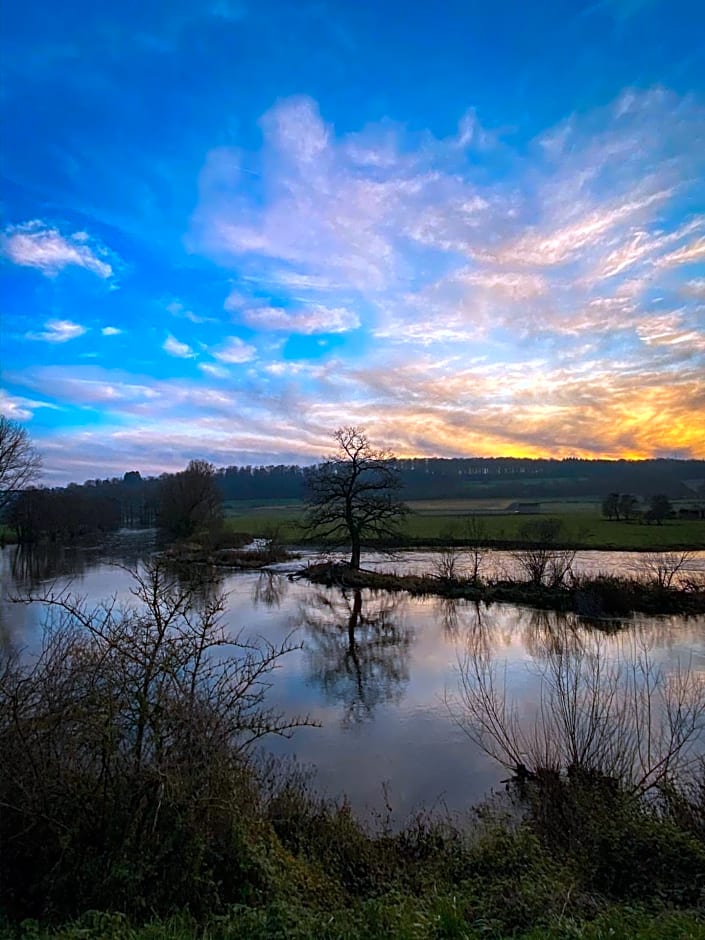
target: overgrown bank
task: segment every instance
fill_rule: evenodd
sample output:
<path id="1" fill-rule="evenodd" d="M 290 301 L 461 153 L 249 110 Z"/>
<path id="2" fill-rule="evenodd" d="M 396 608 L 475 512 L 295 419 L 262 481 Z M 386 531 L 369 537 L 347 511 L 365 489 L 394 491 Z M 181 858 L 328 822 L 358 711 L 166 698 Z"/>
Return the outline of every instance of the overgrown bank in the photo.
<path id="1" fill-rule="evenodd" d="M 404 591 L 414 595 L 432 595 L 455 599 L 462 599 L 489 604 L 497 602 L 513 603 L 564 612 L 572 611 L 589 619 L 620 617 L 637 612 L 652 614 L 700 614 L 705 612 L 705 581 L 693 579 L 682 585 L 668 585 L 620 576 L 600 575 L 593 577 L 575 575 L 566 583 L 554 585 L 521 580 L 504 579 L 488 581 L 458 577 L 445 577 L 434 574 L 408 575 L 354 568 L 346 564 L 325 562 L 302 569 L 299 576 L 321 585 L 392 591 Z"/>
<path id="2" fill-rule="evenodd" d="M 38 660 L 8 659 L 0 672 L 0 886 L 6 933 L 24 936 L 127 938 L 384 938 L 695 937 L 702 933 L 705 878 L 705 767 L 682 775 L 674 747 L 667 747 L 672 773 L 661 773 L 646 797 L 588 754 L 564 773 L 533 767 L 508 785 L 508 793 L 460 820 L 421 815 L 398 831 L 382 819 L 367 827 L 344 804 L 319 800 L 306 777 L 261 761 L 254 748 L 265 734 L 288 734 L 299 721 L 270 710 L 265 697 L 268 678 L 293 645 L 275 647 L 238 637 L 234 648 L 218 626 L 223 602 L 208 583 L 184 581 L 157 559 L 136 573 L 137 606 L 126 610 L 109 603 L 92 610 L 68 595 L 44 597 L 54 615 Z M 694 701 L 693 722 L 701 720 L 702 705 L 681 693 L 679 715 Z"/>

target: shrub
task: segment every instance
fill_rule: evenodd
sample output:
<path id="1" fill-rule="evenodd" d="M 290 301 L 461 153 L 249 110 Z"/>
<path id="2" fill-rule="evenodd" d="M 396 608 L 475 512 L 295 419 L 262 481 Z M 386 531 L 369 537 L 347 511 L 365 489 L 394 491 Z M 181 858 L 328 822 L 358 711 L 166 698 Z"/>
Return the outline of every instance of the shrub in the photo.
<path id="1" fill-rule="evenodd" d="M 114 602 L 91 610 L 70 595 L 43 597 L 49 612 L 43 646 L 36 660 L 10 659 L 0 675 L 0 798 L 4 810 L 0 814 L 0 880 L 5 908 L 11 916 L 65 917 L 89 908 L 117 909 L 134 913 L 165 912 L 188 905 L 193 911 L 252 898 L 264 889 L 271 876 L 265 841 L 257 830 L 258 784 L 249 757 L 253 744 L 266 734 L 285 734 L 302 721 L 286 719 L 267 708 L 264 699 L 269 673 L 292 647 L 288 639 L 280 646 L 225 637 L 221 621 L 222 596 L 204 597 L 197 585 L 182 582 L 159 560 L 134 571 L 136 606 L 119 609 Z"/>

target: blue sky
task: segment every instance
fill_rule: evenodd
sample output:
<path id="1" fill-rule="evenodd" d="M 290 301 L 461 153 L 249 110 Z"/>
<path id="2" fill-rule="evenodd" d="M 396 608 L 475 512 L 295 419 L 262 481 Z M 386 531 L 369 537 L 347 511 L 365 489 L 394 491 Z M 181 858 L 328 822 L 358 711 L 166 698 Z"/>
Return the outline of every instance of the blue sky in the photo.
<path id="1" fill-rule="evenodd" d="M 2 412 L 26 424 L 44 459 L 46 482 L 178 469 L 194 456 L 229 463 L 309 462 L 327 451 L 336 426 L 362 423 L 374 441 L 404 455 L 705 456 L 705 7 L 697 0 L 598 0 L 594 2 L 327 2 L 244 0 L 48 4 L 29 0 L 5 9 L 2 37 L 4 139 L 0 212 Z"/>

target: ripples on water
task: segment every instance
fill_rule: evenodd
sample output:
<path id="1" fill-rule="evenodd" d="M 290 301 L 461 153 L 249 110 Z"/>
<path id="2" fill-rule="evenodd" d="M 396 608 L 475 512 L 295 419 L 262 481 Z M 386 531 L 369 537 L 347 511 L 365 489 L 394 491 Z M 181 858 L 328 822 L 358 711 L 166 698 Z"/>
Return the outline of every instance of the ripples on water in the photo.
<path id="1" fill-rule="evenodd" d="M 530 713 L 538 698 L 537 674 L 530 666 L 556 653 L 571 635 L 581 641 L 590 631 L 576 617 L 506 605 L 489 608 L 466 601 L 323 588 L 287 578 L 287 565 L 270 572 L 219 572 L 217 585 L 228 594 L 226 621 L 229 627 L 279 642 L 293 630 L 303 648 L 287 657 L 273 677 L 270 702 L 290 714 L 309 713 L 322 727 L 299 729 L 291 740 L 271 740 L 269 749 L 315 767 L 317 787 L 328 795 L 339 797 L 345 792 L 358 810 L 381 810 L 388 798 L 399 821 L 422 804 L 463 811 L 486 795 L 507 774 L 473 745 L 451 719 L 444 698 L 458 689 L 458 663 L 469 639 L 478 640 L 505 668 L 507 689 L 520 707 Z M 53 587 L 67 588 L 93 602 L 115 596 L 130 601 L 130 576 L 123 566 L 133 566 L 155 548 L 156 532 L 122 533 L 100 548 L 73 549 L 45 546 L 27 552 L 11 545 L 0 552 L 0 639 L 4 647 L 33 649 L 40 643 L 43 610 L 39 604 L 21 605 L 9 600 L 14 595 Z M 705 675 L 705 618 L 666 617 L 635 618 L 628 630 L 649 644 L 655 658 L 667 668 L 686 661 Z M 639 568 L 639 554 L 583 552 L 575 559 L 580 570 L 628 573 Z M 363 564 L 402 572 L 433 572 L 436 556 L 429 552 L 409 552 L 392 559 L 369 555 Z M 486 577 L 511 570 L 512 560 L 508 553 L 490 553 Z M 693 566 L 705 570 L 705 553 L 698 553 Z M 616 651 L 621 641 L 617 636 L 609 641 Z"/>

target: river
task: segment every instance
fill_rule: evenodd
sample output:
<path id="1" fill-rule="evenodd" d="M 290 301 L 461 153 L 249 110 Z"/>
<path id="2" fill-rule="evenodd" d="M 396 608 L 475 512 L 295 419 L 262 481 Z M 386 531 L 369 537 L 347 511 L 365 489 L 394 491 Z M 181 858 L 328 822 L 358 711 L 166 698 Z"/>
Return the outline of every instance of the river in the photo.
<path id="1" fill-rule="evenodd" d="M 223 572 L 220 588 L 227 593 L 227 630 L 261 636 L 276 644 L 291 633 L 301 648 L 286 656 L 273 676 L 268 702 L 289 715 L 308 715 L 321 726 L 298 729 L 291 739 L 269 739 L 267 748 L 312 770 L 314 785 L 325 795 L 341 799 L 344 793 L 354 808 L 364 814 L 385 813 L 388 805 L 397 823 L 419 809 L 441 807 L 460 814 L 500 785 L 507 772 L 475 745 L 452 718 L 447 701 L 458 694 L 459 669 L 469 637 L 479 637 L 501 666 L 506 686 L 521 711 L 531 712 L 539 696 L 537 670 L 555 648 L 566 627 L 574 636 L 590 636 L 590 628 L 571 618 L 507 604 L 479 608 L 470 602 L 363 591 L 358 594 L 314 586 L 287 576 L 307 558 L 262 572 Z M 114 596 L 127 603 L 131 599 L 129 567 L 154 549 L 154 533 L 124 533 L 95 549 L 51 549 L 24 552 L 10 545 L 0 551 L 0 640 L 5 649 L 38 649 L 45 609 L 38 603 L 15 603 L 13 596 L 67 588 L 93 603 Z M 679 663 L 705 675 L 705 617 L 637 617 L 620 635 L 605 642 L 616 650 L 626 636 L 644 641 L 665 670 L 675 669 Z M 582 569 L 631 572 L 644 561 L 633 554 L 588 552 L 576 559 Z M 399 571 L 434 571 L 437 552 L 401 553 L 392 560 L 369 555 L 362 563 Z M 487 559 L 488 570 L 503 571 L 511 563 L 509 556 L 495 553 Z M 705 569 L 705 552 L 692 561 L 694 569 Z"/>

